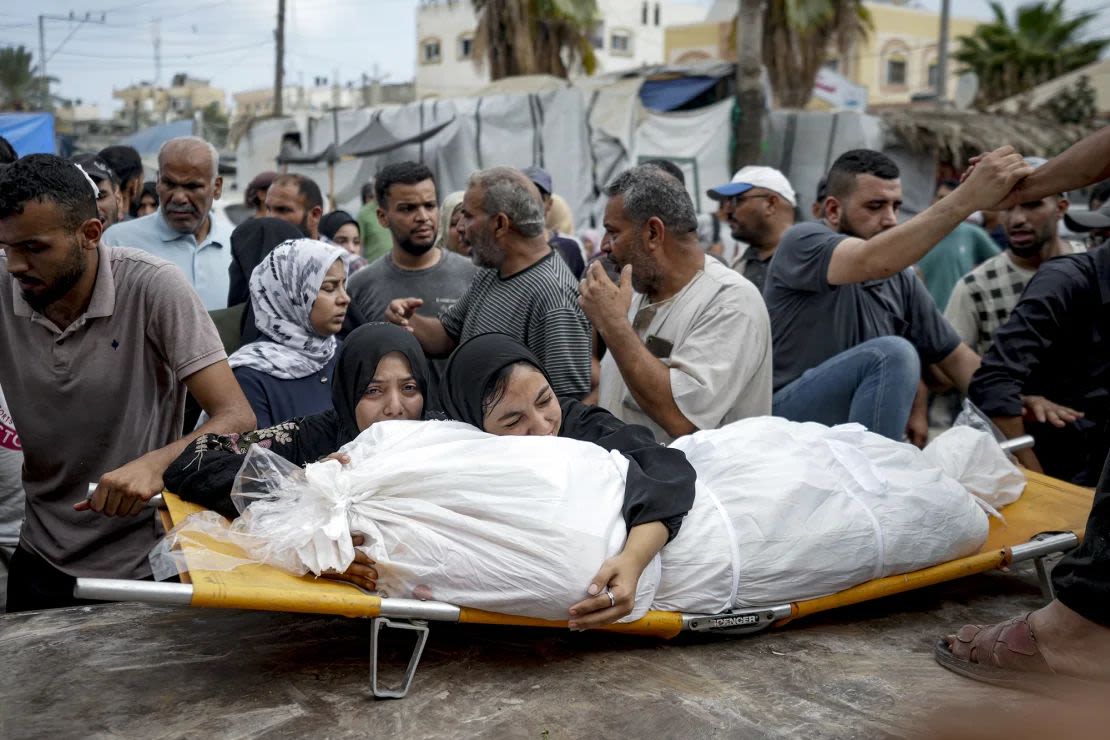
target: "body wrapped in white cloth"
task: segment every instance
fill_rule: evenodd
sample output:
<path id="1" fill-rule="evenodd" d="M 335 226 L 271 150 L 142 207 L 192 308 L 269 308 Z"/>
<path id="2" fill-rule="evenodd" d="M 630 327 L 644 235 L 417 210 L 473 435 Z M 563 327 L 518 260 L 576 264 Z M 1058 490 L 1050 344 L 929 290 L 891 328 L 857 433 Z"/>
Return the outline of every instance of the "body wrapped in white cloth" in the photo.
<path id="1" fill-rule="evenodd" d="M 594 444 L 553 437 L 495 437 L 462 423 L 393 421 L 377 423 L 343 448 L 352 463 L 322 462 L 300 469 L 259 446 L 247 453 L 233 496 L 244 513 L 224 535 L 244 546 L 250 557 L 299 573 L 347 569 L 354 556 L 349 531 L 365 535 L 364 551 L 376 564 L 379 589 L 387 596 L 435 600 L 516 615 L 565 620 L 568 606 L 582 599 L 603 561 L 621 551 L 627 533 L 621 510 L 629 461 Z M 676 440 L 671 446 L 683 450 L 699 476 L 694 504 L 677 534 L 640 578 L 632 621 L 650 608 L 712 614 L 740 606 L 776 604 L 833 593 L 871 579 L 914 570 L 975 553 L 986 538 L 987 516 L 973 495 L 916 449 L 848 425 L 831 428 L 768 417 L 744 420 Z M 195 515 L 177 529 L 205 526 Z M 228 567 L 194 560 L 194 567 Z"/>

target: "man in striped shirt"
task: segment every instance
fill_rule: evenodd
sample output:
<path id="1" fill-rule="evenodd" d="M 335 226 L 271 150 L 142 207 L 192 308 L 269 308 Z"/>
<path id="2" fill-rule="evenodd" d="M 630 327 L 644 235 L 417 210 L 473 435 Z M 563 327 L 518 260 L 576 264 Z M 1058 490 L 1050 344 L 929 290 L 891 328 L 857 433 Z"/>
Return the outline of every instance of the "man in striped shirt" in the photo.
<path id="1" fill-rule="evenodd" d="M 473 173 L 468 183 L 457 228 L 462 246 L 468 247 L 475 263 L 483 268 L 461 299 L 434 319 L 414 313 L 423 303 L 418 298 L 400 298 L 391 302 L 385 313 L 387 320 L 412 330 L 430 357 L 446 356 L 459 344 L 479 334 L 500 332 L 519 339 L 537 355 L 552 381 L 552 388 L 559 397 L 582 398 L 591 391 L 590 325 L 578 304 L 578 284 L 568 267 L 544 240 L 544 210 L 537 188 L 521 171 L 506 167 L 497 167 Z"/>

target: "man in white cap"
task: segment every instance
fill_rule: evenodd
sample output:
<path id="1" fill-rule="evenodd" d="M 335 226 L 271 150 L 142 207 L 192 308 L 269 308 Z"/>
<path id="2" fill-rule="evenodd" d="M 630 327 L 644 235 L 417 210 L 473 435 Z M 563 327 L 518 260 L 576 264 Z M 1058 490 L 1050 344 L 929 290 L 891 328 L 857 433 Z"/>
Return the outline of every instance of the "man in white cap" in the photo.
<path id="1" fill-rule="evenodd" d="M 721 212 L 727 219 L 733 238 L 746 244 L 731 266 L 750 281 L 762 292 L 770 262 L 783 235 L 795 222 L 796 194 L 786 177 L 776 169 L 764 166 L 746 166 L 737 172 L 729 183 L 707 191 L 709 197 L 721 203 Z"/>

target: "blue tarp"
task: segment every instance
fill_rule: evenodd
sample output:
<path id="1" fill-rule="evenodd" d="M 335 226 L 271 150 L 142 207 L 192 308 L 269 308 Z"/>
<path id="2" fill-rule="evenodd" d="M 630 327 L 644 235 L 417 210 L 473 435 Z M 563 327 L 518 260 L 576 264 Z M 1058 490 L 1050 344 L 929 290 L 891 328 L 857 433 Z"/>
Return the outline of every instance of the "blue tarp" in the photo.
<path id="1" fill-rule="evenodd" d="M 640 89 L 640 98 L 644 106 L 649 109 L 663 112 L 675 110 L 679 108 L 714 87 L 718 83 L 718 78 L 705 76 L 686 76 L 672 79 L 660 80 L 645 80 Z"/>
<path id="2" fill-rule="evenodd" d="M 0 118 L 0 135 L 10 142 L 20 157 L 35 153 L 55 154 L 54 117 L 49 113 L 1 113 Z"/>
<path id="3" fill-rule="evenodd" d="M 130 146 L 136 149 L 140 155 L 150 155 L 157 154 L 163 143 L 173 138 L 184 136 L 189 136 L 193 134 L 193 121 L 188 119 L 154 126 L 143 129 L 121 140 L 120 144 Z"/>

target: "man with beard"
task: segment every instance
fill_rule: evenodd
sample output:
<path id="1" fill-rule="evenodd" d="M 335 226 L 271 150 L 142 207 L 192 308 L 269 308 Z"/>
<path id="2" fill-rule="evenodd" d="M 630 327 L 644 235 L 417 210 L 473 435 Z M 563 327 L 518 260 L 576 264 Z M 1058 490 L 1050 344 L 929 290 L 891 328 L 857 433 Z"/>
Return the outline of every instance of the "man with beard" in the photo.
<path id="1" fill-rule="evenodd" d="M 870 150 L 852 150 L 840 156 L 828 172 L 824 222 L 799 224 L 786 231 L 770 267 L 764 294 L 771 320 L 774 350 L 773 414 L 797 421 L 814 421 L 829 425 L 853 421 L 892 439 L 902 440 L 922 375 L 921 365 L 934 365 L 963 393 L 980 361 L 942 317 L 927 290 L 909 268 L 972 212 L 996 206 L 1019 179 L 1034 169 L 1008 146 L 988 154 L 956 191 L 900 226 L 897 218 L 903 195 L 897 166 L 886 155 Z"/>
<path id="2" fill-rule="evenodd" d="M 619 285 L 611 281 L 600 264 L 592 263 L 580 288 L 580 303 L 608 349 L 601 366 L 598 404 L 627 423 L 648 426 L 662 442 L 703 429 L 712 429 L 736 420 L 770 413 L 772 360 L 769 319 L 762 297 L 750 282 L 704 252 L 697 237 L 697 218 L 691 198 L 681 183 L 655 166 L 641 165 L 622 173 L 607 187 L 602 250 L 621 269 Z"/>
<path id="3" fill-rule="evenodd" d="M 1055 257 L 1084 251 L 1082 245 L 1070 243 L 1058 235 L 1059 222 L 1070 205 L 1063 195 L 1054 195 L 1020 204 L 1001 212 L 1001 222 L 1008 238 L 1008 249 L 983 262 L 957 282 L 953 289 L 944 313 L 963 341 L 982 356 L 988 349 L 998 328 L 1005 322 L 1017 304 L 1027 284 L 1043 263 Z M 1046 161 L 1040 158 L 1027 158 L 1026 162 L 1036 168 Z"/>
<path id="4" fill-rule="evenodd" d="M 102 241 L 106 245 L 139 248 L 179 266 L 209 311 L 227 307 L 230 257 L 230 225 L 213 220 L 212 204 L 222 193 L 222 179 L 218 174 L 219 154 L 212 145 L 200 138 L 191 136 L 171 139 L 162 146 L 158 156 L 157 190 L 160 201 L 160 210 L 147 216 L 116 224 L 103 233 Z"/>
<path id="5" fill-rule="evenodd" d="M 393 243 L 391 252 L 349 277 L 347 291 L 362 317 L 369 322 L 383 321 L 390 302 L 398 298 L 413 297 L 421 302 L 417 314 L 433 317 L 456 304 L 469 288 L 478 268 L 461 255 L 435 247 L 438 223 L 438 198 L 433 174 L 425 165 L 411 161 L 387 165 L 376 177 L 377 217 L 381 225 L 391 232 Z M 432 363 L 433 399 L 446 362 L 436 359 Z"/>
<path id="6" fill-rule="evenodd" d="M 137 217 L 137 209 L 144 181 L 144 167 L 141 156 L 133 147 L 122 145 L 113 145 L 101 150 L 97 157 L 106 164 L 117 177 L 119 188 L 120 210 L 118 220 L 125 221 Z"/>
<path id="7" fill-rule="evenodd" d="M 77 166 L 55 156 L 36 154 L 0 169 L 0 242 L 9 279 L 0 281 L 0 333 L 7 349 L 0 353 L 0 380 L 24 454 L 23 483 L 27 498 L 26 515 L 8 579 L 8 611 L 74 606 L 74 577 L 150 578 L 148 555 L 161 533 L 155 514 L 145 503 L 163 489 L 162 471 L 187 447 L 192 437 L 180 438 L 186 387 L 211 417 L 199 431 L 227 433 L 254 428 L 254 417 L 229 368 L 218 335 L 200 301 L 178 268 L 141 250 L 103 246 L 93 183 Z"/>
<path id="8" fill-rule="evenodd" d="M 538 189 L 521 171 L 506 167 L 496 167 L 474 173 L 469 179 L 457 227 L 461 244 L 470 249 L 473 263 L 487 269 L 479 272 L 461 300 L 435 318 L 415 313 L 424 301 L 414 297 L 393 299 L 385 313 L 387 320 L 413 330 L 428 356 L 444 357 L 461 343 L 478 334 L 503 333 L 518 339 L 537 355 L 551 379 L 553 391 L 560 397 L 582 398 L 591 391 L 590 326 L 578 304 L 578 285 L 566 264 L 545 241 L 543 204 Z"/>
<path id="9" fill-rule="evenodd" d="M 300 174 L 284 174 L 274 179 L 266 192 L 265 205 L 266 215 L 283 220 L 295 226 L 309 239 L 319 239 L 319 223 L 323 213 L 323 197 L 318 185 L 312 179 Z"/>
<path id="10" fill-rule="evenodd" d="M 98 188 L 97 205 L 98 218 L 106 230 L 118 221 L 121 210 L 120 192 L 116 177 L 108 165 L 94 155 L 81 155 L 72 160 L 83 169 L 90 177 Z"/>
<path id="11" fill-rule="evenodd" d="M 762 166 L 747 166 L 738 171 L 729 183 L 708 191 L 709 197 L 721 203 L 721 212 L 727 220 L 733 238 L 747 245 L 732 264 L 732 268 L 749 280 L 762 292 L 770 262 L 784 234 L 795 222 L 796 195 L 794 190 L 784 175 L 774 168 Z"/>

